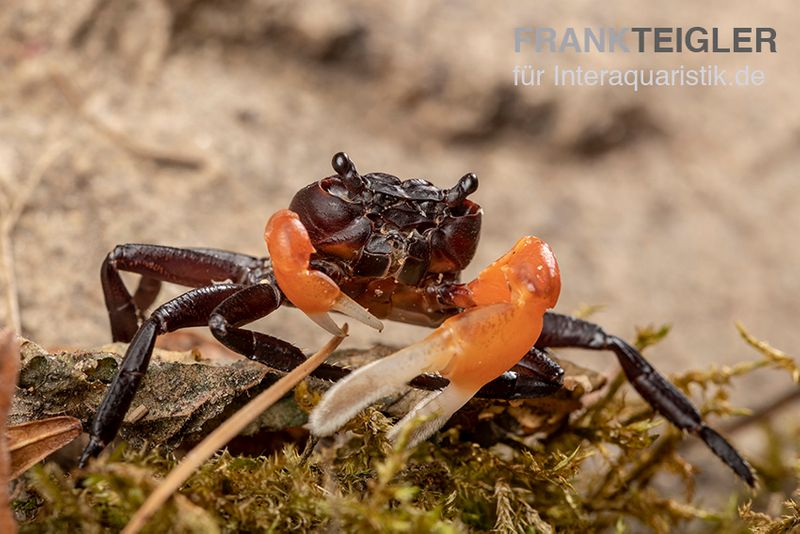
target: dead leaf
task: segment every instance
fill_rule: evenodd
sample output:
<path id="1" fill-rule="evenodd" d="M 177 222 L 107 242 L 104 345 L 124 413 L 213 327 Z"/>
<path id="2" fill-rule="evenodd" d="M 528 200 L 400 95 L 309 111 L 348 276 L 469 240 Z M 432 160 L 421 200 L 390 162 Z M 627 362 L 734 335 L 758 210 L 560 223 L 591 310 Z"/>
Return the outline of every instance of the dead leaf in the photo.
<path id="1" fill-rule="evenodd" d="M 7 444 L 11 460 L 10 479 L 15 479 L 28 469 L 54 452 L 62 448 L 79 436 L 82 431 L 82 425 L 78 419 L 67 416 L 57 416 L 52 418 L 34 421 L 10 427 L 6 431 Z"/>
<path id="2" fill-rule="evenodd" d="M 7 533 L 16 533 L 17 529 L 9 501 L 8 487 L 10 480 L 11 464 L 8 446 L 5 436 L 5 427 L 13 396 L 16 390 L 17 376 L 19 365 L 19 352 L 14 333 L 9 330 L 1 330 L 0 335 L 0 532 Z"/>
<path id="3" fill-rule="evenodd" d="M 156 349 L 130 415 L 125 420 L 119 435 L 133 447 L 157 443 L 169 451 L 186 441 L 195 442 L 209 433 L 225 416 L 271 385 L 281 375 L 260 364 L 243 358 L 232 362 L 207 361 L 204 357 L 198 360 L 190 353 L 178 353 Z M 110 345 L 101 350 L 70 352 L 50 354 L 31 342 L 24 342 L 21 348 L 21 363 L 19 387 L 10 416 L 10 424 L 18 424 L 50 417 L 56 414 L 76 417 L 86 426 L 92 419 L 96 410 L 118 368 L 126 347 L 122 344 Z M 276 430 L 302 425 L 306 415 L 292 403 L 281 403 L 260 420 L 259 429 Z"/>
<path id="4" fill-rule="evenodd" d="M 156 343 L 156 347 L 167 351 L 178 352 L 189 352 L 196 355 L 196 360 L 209 361 L 217 361 L 224 364 L 243 359 L 243 356 L 232 351 L 217 341 L 193 331 L 183 330 L 181 331 L 171 332 L 158 337 Z"/>

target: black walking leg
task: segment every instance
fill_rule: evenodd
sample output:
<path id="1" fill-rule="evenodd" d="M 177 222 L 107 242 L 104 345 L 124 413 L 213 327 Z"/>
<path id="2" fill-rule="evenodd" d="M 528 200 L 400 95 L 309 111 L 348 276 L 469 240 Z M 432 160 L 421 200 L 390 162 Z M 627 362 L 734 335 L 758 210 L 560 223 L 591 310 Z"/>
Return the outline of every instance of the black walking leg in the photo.
<path id="1" fill-rule="evenodd" d="M 557 393 L 563 386 L 563 369 L 547 355 L 545 351 L 534 346 L 511 370 L 485 385 L 477 392 L 476 396 L 484 398 L 513 399 L 539 398 Z"/>
<path id="2" fill-rule="evenodd" d="M 156 309 L 150 317 L 144 321 L 129 345 L 121 366 L 98 409 L 91 428 L 90 440 L 81 457 L 80 466 L 85 465 L 89 458 L 98 455 L 116 435 L 128 410 L 149 363 L 156 337 L 161 334 L 184 328 L 205 325 L 212 311 L 220 302 L 241 289 L 241 285 L 228 283 L 194 289 L 168 302 Z"/>
<path id="3" fill-rule="evenodd" d="M 536 344 L 538 348 L 551 347 L 572 347 L 596 350 L 610 350 L 616 355 L 628 379 L 636 390 L 655 410 L 680 429 L 698 435 L 716 455 L 722 459 L 741 478 L 751 486 L 755 485 L 755 477 L 749 465 L 734 448 L 718 433 L 704 423 L 699 412 L 687 397 L 662 375 L 633 347 L 620 338 L 606 333 L 598 325 L 579 319 L 554 313 L 546 313 L 544 319 L 544 326 L 540 337 Z"/>
<path id="4" fill-rule="evenodd" d="M 209 327 L 216 338 L 228 348 L 253 360 L 280 371 L 289 372 L 306 359 L 301 350 L 287 342 L 267 334 L 241 328 L 245 324 L 255 321 L 275 311 L 280 305 L 283 298 L 277 286 L 266 281 L 246 288 L 229 297 L 213 310 L 208 322 Z M 340 379 L 349 372 L 345 369 L 327 364 L 323 364 L 312 373 L 316 377 L 334 381 Z"/>
<path id="5" fill-rule="evenodd" d="M 184 249 L 153 245 L 127 244 L 118 246 L 106 257 L 101 269 L 101 280 L 114 341 L 130 342 L 137 330 L 145 310 L 154 302 L 162 281 L 193 287 L 207 286 L 215 282 L 245 283 L 263 268 L 264 260 L 252 256 L 211 249 Z M 119 271 L 127 271 L 142 275 L 138 288 L 132 297 L 120 277 Z"/>

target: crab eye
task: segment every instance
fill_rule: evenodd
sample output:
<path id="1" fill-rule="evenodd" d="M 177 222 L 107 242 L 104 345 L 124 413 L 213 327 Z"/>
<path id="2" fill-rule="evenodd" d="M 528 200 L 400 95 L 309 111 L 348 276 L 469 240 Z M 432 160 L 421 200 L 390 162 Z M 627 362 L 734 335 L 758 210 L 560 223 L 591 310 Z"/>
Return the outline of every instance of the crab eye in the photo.
<path id="1" fill-rule="evenodd" d="M 468 196 L 476 191 L 478 187 L 478 179 L 476 173 L 468 173 L 461 178 L 456 185 L 446 192 L 445 198 L 446 204 L 450 207 L 455 207 L 462 203 Z"/>
<path id="2" fill-rule="evenodd" d="M 371 224 L 365 216 L 360 204 L 344 200 L 339 194 L 344 192 L 344 186 L 337 177 L 330 177 L 309 185 L 299 191 L 290 204 L 290 210 L 296 212 L 308 232 L 313 245 L 318 251 L 347 259 L 353 259 L 365 244 L 371 232 Z"/>
<path id="3" fill-rule="evenodd" d="M 338 175 L 342 183 L 350 194 L 356 195 L 364 189 L 365 185 L 363 178 L 360 176 L 354 164 L 347 154 L 343 152 L 339 152 L 333 156 L 332 162 L 332 166 L 334 170 Z"/>
<path id="4" fill-rule="evenodd" d="M 478 205 L 465 199 L 460 206 L 458 213 L 453 213 L 438 226 L 431 234 L 431 256 L 430 272 L 445 272 L 462 270 L 467 266 L 473 257 L 479 240 L 482 211 Z"/>

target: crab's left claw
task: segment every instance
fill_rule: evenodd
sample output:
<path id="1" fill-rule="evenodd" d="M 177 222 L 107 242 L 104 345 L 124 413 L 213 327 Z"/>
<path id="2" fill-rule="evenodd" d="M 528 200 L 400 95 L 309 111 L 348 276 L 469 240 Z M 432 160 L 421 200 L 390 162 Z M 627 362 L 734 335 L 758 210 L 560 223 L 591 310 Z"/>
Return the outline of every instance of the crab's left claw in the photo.
<path id="1" fill-rule="evenodd" d="M 473 307 L 447 320 L 425 339 L 387 357 L 362 367 L 333 386 L 311 413 L 309 422 L 312 433 L 319 436 L 330 435 L 361 410 L 379 399 L 401 391 L 410 380 L 422 373 L 440 373 L 451 382 L 444 390 L 432 393 L 420 403 L 390 431 L 389 437 L 394 440 L 402 428 L 413 419 L 423 416 L 424 422 L 414 429 L 409 439 L 411 446 L 424 440 L 437 430 L 485 384 L 496 378 L 516 364 L 534 344 L 541 331 L 544 312 L 555 304 L 560 288 L 560 276 L 552 253 L 546 244 L 531 236 L 520 240 L 511 251 L 484 271 L 469 287 Z"/>
<path id="2" fill-rule="evenodd" d="M 368 364 L 336 383 L 326 393 L 322 400 L 310 414 L 309 423 L 312 434 L 319 436 L 331 435 L 363 409 L 380 399 L 398 392 L 405 388 L 407 383 L 419 374 L 438 371 L 446 366 L 452 355 L 448 349 L 448 341 L 441 336 L 437 336 L 438 330 L 421 342 L 408 347 L 387 357 Z M 466 396 L 464 402 L 470 398 Z"/>
<path id="3" fill-rule="evenodd" d="M 340 290 L 334 281 L 325 274 L 310 267 L 310 257 L 315 250 L 310 240 L 309 235 L 296 213 L 286 209 L 276 212 L 268 221 L 265 232 L 265 237 L 277 283 L 290 302 L 305 313 L 320 326 L 335 336 L 344 334 L 327 312 L 336 311 L 351 317 L 379 331 L 384 327 L 380 320 Z"/>

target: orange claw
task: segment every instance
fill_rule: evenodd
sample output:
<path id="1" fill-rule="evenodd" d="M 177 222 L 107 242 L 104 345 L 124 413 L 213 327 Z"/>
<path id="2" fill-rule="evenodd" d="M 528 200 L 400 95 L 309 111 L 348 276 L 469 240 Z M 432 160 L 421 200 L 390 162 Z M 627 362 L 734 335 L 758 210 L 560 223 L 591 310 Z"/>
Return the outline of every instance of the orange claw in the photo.
<path id="1" fill-rule="evenodd" d="M 342 335 L 342 331 L 328 315 L 328 311 L 339 311 L 381 331 L 383 326 L 379 320 L 341 291 L 334 281 L 325 274 L 310 267 L 310 257 L 315 251 L 307 231 L 295 212 L 284 209 L 275 213 L 269 220 L 265 229 L 265 240 L 271 257 L 273 270 L 279 287 L 291 303 L 308 315 L 311 319 L 334 335 Z"/>
<path id="2" fill-rule="evenodd" d="M 560 274 L 556 260 L 548 244 L 535 237 L 528 236 L 520 239 L 510 251 L 481 272 L 477 278 L 468 284 L 475 307 L 445 321 L 441 328 L 449 329 L 459 349 L 457 356 L 440 372 L 452 382 L 479 388 L 515 365 L 534 344 L 541 333 L 544 312 L 556 304 L 560 291 Z"/>
<path id="3" fill-rule="evenodd" d="M 419 404 L 391 430 L 390 437 L 396 436 L 400 429 L 413 418 L 425 415 L 426 421 L 416 429 L 410 439 L 413 445 L 425 439 L 439 428 L 484 385 L 512 367 L 528 352 L 540 335 L 545 311 L 555 305 L 560 292 L 560 275 L 556 260 L 549 246 L 537 237 L 523 237 L 509 252 L 488 267 L 468 285 L 462 303 L 467 310 L 447 320 L 425 339 L 391 355 L 361 368 L 331 388 L 310 416 L 311 431 L 317 435 L 329 435 L 365 407 L 377 400 L 402 389 L 406 383 L 421 373 L 438 372 L 450 380 L 450 385 L 440 392 L 434 392 Z"/>

